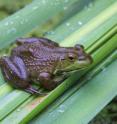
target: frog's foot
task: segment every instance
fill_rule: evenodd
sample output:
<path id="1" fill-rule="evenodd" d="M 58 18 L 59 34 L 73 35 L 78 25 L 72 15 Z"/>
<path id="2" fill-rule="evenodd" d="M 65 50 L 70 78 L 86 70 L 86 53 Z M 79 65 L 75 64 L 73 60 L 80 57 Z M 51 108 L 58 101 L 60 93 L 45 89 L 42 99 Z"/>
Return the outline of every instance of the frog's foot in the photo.
<path id="1" fill-rule="evenodd" d="M 43 96 L 48 94 L 46 93 L 44 93 L 40 91 L 37 91 L 39 90 L 31 86 L 29 86 L 29 87 L 25 89 L 25 91 L 31 94 L 39 95 Z"/>

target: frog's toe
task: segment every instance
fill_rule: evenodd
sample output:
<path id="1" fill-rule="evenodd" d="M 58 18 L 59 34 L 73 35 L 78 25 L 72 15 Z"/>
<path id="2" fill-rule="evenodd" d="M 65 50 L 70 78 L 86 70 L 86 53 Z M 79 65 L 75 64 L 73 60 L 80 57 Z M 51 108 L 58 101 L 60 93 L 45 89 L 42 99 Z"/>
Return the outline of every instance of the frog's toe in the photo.
<path id="1" fill-rule="evenodd" d="M 39 95 L 43 96 L 41 95 L 47 95 L 47 93 L 43 93 L 39 91 L 37 91 L 39 90 L 31 86 L 27 88 L 26 87 L 25 91 L 31 94 Z"/>

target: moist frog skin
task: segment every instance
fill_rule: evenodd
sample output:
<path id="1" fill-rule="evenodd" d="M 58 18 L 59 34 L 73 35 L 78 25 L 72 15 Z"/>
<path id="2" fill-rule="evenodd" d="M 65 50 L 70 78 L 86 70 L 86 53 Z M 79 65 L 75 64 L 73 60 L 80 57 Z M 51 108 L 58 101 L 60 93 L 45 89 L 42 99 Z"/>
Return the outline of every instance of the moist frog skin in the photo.
<path id="1" fill-rule="evenodd" d="M 90 55 L 86 53 L 83 46 L 78 44 L 77 44 L 73 47 L 63 47 L 59 46 L 59 44 L 55 42 L 45 38 L 37 38 L 31 37 L 33 38 L 20 38 L 16 40 L 16 42 L 17 46 L 11 50 L 11 55 L 9 56 L 4 56 L 0 58 L 0 67 L 4 76 L 5 80 L 9 82 L 13 87 L 24 90 L 32 94 L 40 94 L 42 93 L 32 86 L 32 83 L 36 81 L 38 83 L 44 88 L 48 90 L 52 90 L 53 89 L 57 86 L 64 80 L 67 78 L 67 73 L 76 70 L 82 69 L 87 67 L 92 63 L 92 59 Z"/>

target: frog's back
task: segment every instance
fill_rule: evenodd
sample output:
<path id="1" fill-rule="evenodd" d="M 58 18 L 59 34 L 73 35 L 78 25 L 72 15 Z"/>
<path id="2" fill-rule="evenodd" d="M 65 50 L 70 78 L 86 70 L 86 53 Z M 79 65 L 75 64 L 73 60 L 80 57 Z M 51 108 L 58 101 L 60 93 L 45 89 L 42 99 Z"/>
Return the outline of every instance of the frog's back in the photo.
<path id="1" fill-rule="evenodd" d="M 21 42 L 19 46 L 14 49 L 13 48 L 12 54 L 16 55 L 14 56 L 19 56 L 24 62 L 27 68 L 27 69 L 31 75 L 33 74 L 35 75 L 45 71 L 45 72 L 49 72 L 52 73 L 52 72 L 55 68 L 60 58 L 63 57 L 64 59 L 64 53 L 66 49 L 67 48 L 61 48 L 57 43 L 49 41 L 44 41 L 46 40 L 42 41 L 40 40 L 37 42 L 35 41 L 31 43 L 28 39 L 28 41 L 27 43 L 24 39 L 23 45 Z"/>
<path id="2" fill-rule="evenodd" d="M 18 54 L 22 59 L 27 67 L 28 70 L 31 74 L 32 76 L 32 74 L 35 75 L 45 71 L 45 72 L 49 72 L 51 73 L 53 71 L 56 64 L 58 60 L 59 55 L 55 52 L 56 50 L 56 48 L 52 46 L 51 47 L 47 46 L 45 46 L 42 44 L 29 44 L 25 45 L 24 47 L 24 44 L 20 50 L 20 55 L 18 52 Z"/>

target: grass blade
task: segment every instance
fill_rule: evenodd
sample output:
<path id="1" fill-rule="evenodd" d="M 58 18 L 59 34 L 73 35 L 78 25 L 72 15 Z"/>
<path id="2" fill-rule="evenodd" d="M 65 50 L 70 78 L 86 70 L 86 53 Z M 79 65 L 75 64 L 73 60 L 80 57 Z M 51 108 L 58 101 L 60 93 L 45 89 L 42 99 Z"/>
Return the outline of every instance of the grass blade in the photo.
<path id="1" fill-rule="evenodd" d="M 90 21 L 88 24 L 90 25 L 88 26 L 84 25 L 81 29 L 81 33 L 79 36 L 79 30 L 78 30 L 69 37 L 66 39 L 68 40 L 67 43 L 69 45 L 73 43 L 75 43 L 72 39 L 72 38 L 75 39 L 84 37 L 86 38 L 83 42 L 84 45 L 89 48 L 88 51 L 92 52 L 94 54 L 92 54 L 94 58 L 94 64 L 91 66 L 93 67 L 112 52 L 116 47 L 116 35 L 113 39 L 115 40 L 109 41 L 108 41 L 111 36 L 113 36 L 116 31 L 116 27 L 113 27 L 116 25 L 116 21 L 114 15 L 116 15 L 115 11 L 116 9 L 115 10 L 116 1 L 114 4 L 110 6 L 110 7 L 94 18 L 94 22 Z M 37 98 L 35 99 L 32 97 L 29 98 L 29 96 L 24 94 L 25 93 L 17 91 L 19 92 L 14 91 L 7 95 L 2 99 L 1 104 L 5 103 L 4 106 L 1 106 L 1 119 L 2 119 L 8 114 L 12 111 L 19 105 L 23 102 L 25 103 L 21 105 L 18 109 L 18 111 L 16 110 L 8 116 L 1 122 L 3 123 L 7 123 L 14 118 L 14 122 L 11 123 L 24 123 L 28 121 L 32 118 L 46 106 L 50 103 L 61 94 L 69 87 L 73 84 L 73 82 L 77 80 L 77 75 L 74 75 L 71 79 L 70 77 L 68 82 L 66 81 L 49 94 L 48 96 L 44 97 Z M 103 18 L 101 22 L 98 18 L 103 16 L 101 15 L 107 14 L 105 13 L 109 12 L 107 18 Z M 107 26 L 107 28 L 103 30 L 102 31 L 103 32 L 98 33 L 103 27 L 103 23 L 105 24 L 104 26 Z M 111 34 L 106 35 L 105 33 L 108 31 Z M 89 26 L 91 26 L 91 30 L 89 30 Z M 97 30 L 95 31 L 93 30 L 97 27 Z M 61 45 L 65 44 L 65 42 L 61 43 Z M 97 47 L 101 47 L 100 48 L 98 51 L 97 48 Z M 7 90 L 3 93 L 7 94 Z M 8 96 L 9 100 L 7 101 L 6 97 L 7 98 Z M 95 46 L 94 43 L 97 42 L 97 43 Z M 92 48 L 90 51 L 90 45 Z M 25 102 L 24 102 L 27 98 L 28 100 Z M 7 111 L 6 112 L 6 108 L 8 107 Z M 8 94 L 9 92 L 11 90 L 8 90 Z M 100 49 L 101 49 L 101 52 L 99 52 Z M 98 35 L 97 37 L 96 32 Z M 80 78 L 81 74 L 80 77 L 78 74 L 79 78 Z M 97 26 L 95 25 L 98 25 L 98 28 Z M 86 27 L 87 31 L 85 29 Z M 105 37 L 105 38 L 103 37 L 104 35 Z M 5 95 L 3 94 L 2 94 L 3 96 Z M 111 31 L 109 31 L 110 30 L 111 28 Z M 104 52 L 105 54 L 102 53 Z M 19 99 L 16 98 L 18 97 Z M 70 40 L 71 38 L 71 42 Z M 86 41 L 87 38 L 87 42 Z M 12 97 L 13 95 L 13 99 Z M 11 100 L 10 98 L 11 96 Z M 15 100 L 15 104 L 14 102 Z"/>
<path id="2" fill-rule="evenodd" d="M 79 40 L 79 43 L 84 44 L 85 44 L 86 47 L 90 47 L 88 46 L 91 45 L 92 42 L 100 37 L 100 35 L 104 35 L 110 28 L 114 27 L 117 23 L 117 9 L 116 5 L 117 7 L 117 2 L 116 2 L 113 4 L 101 13 L 98 15 L 93 19 L 89 22 L 88 23 L 88 24 L 83 26 L 80 30 L 78 30 L 74 33 L 75 34 L 68 37 L 63 41 L 61 45 L 68 46 L 70 46 L 77 43 Z M 90 34 L 93 32 L 93 35 Z M 90 41 L 90 45 L 89 43 L 88 41 Z"/>
<path id="3" fill-rule="evenodd" d="M 14 14 L 0 22 L 0 47 L 1 49 L 5 47 L 15 40 L 16 38 L 21 36 L 27 33 L 38 25 L 40 25 L 47 21 L 50 18 L 59 12 L 63 10 L 64 6 L 68 7 L 70 5 L 77 1 L 78 0 L 69 0 L 66 2 L 62 0 L 57 1 L 57 4 L 55 0 L 46 0 L 42 1 L 38 0 L 36 0 L 32 2 L 33 3 L 27 6 L 23 9 Z"/>
<path id="4" fill-rule="evenodd" d="M 92 1 L 92 3 L 90 3 L 87 5 L 85 5 L 85 8 L 81 11 L 79 12 L 69 19 L 68 19 L 60 25 L 55 29 L 51 32 L 53 33 L 50 32 L 49 35 L 47 35 L 45 36 L 55 41 L 59 41 L 59 42 L 63 40 L 68 37 L 71 33 L 79 29 L 79 32 L 86 23 L 87 26 L 87 24 L 90 20 L 98 15 L 115 2 L 115 0 L 107 1 L 106 2 L 103 0 L 95 0 L 97 1 Z M 79 40 L 74 39 L 77 41 Z M 62 36 L 61 34 L 62 31 Z M 91 6 L 88 6 L 89 5 Z M 72 41 L 72 38 L 71 39 Z"/>
<path id="5" fill-rule="evenodd" d="M 65 94 L 58 99 L 50 106 L 44 111 L 30 122 L 30 124 L 37 124 L 37 123 L 39 124 L 43 122 L 44 124 L 48 123 L 47 124 L 55 122 L 56 119 L 61 119 L 58 117 L 63 115 L 61 114 L 64 114 L 64 111 L 66 115 L 66 111 L 70 109 L 70 108 L 74 106 L 73 105 L 69 106 L 71 105 L 67 106 L 65 105 L 67 101 L 67 104 L 70 104 L 70 99 L 72 99 L 72 95 L 77 94 L 79 94 L 79 86 L 81 85 L 77 85 L 67 91 Z M 117 53 L 116 51 L 114 52 L 99 65 L 95 66 L 97 67 L 95 68 L 89 72 L 89 73 L 84 76 L 83 77 L 80 81 L 82 86 L 81 89 L 84 85 L 83 84 L 85 83 L 87 85 L 88 82 L 92 80 L 92 77 L 95 78 L 94 76 L 99 75 L 97 74 L 101 72 L 106 70 L 104 69 L 108 67 L 107 66 L 115 60 L 116 60 L 117 56 L 116 57 Z M 69 115 L 69 118 L 73 118 L 71 120 L 75 119 L 75 122 L 80 123 L 80 121 L 79 121 L 73 116 L 78 116 L 76 113 L 73 113 L 72 117 L 70 113 Z M 78 108 L 81 112 L 80 107 L 78 107 L 77 106 L 77 110 Z M 65 120 L 64 122 L 60 121 L 60 123 L 65 123 Z M 106 101 L 106 105 L 108 102 L 109 101 Z M 75 111 L 72 108 L 73 112 Z M 95 92 L 93 95 L 95 96 Z M 74 98 L 77 99 L 77 98 L 78 97 Z M 86 108 L 85 105 L 84 108 Z M 92 119 L 94 116 L 92 113 L 93 116 Z M 85 120 L 83 117 L 82 120 L 84 119 Z M 73 121 L 71 124 L 73 123 L 74 124 Z M 78 101 L 77 103 L 79 104 Z M 78 110 L 77 112 L 79 113 Z M 90 115 L 90 110 L 89 113 Z M 83 99 L 82 97 L 81 99 Z M 74 104 L 73 102 L 72 104 Z M 93 104 L 92 102 L 91 104 Z M 85 114 L 84 112 L 83 114 Z M 75 114 L 77 115 L 74 115 L 74 114 Z M 84 98 L 85 100 L 85 97 Z M 81 113 L 82 115 L 82 112 Z"/>
<path id="6" fill-rule="evenodd" d="M 77 79 L 78 81 L 78 76 L 79 78 L 82 76 L 78 74 L 80 73 L 75 73 L 75 74 L 71 76 L 71 77 L 66 80 L 54 90 L 51 92 L 50 92 L 48 96 L 44 97 L 39 97 L 35 99 L 31 102 L 32 98 L 27 101 L 18 108 L 19 111 L 16 110 L 13 112 L 1 122 L 4 124 L 5 124 L 11 121 L 12 118 L 15 121 L 11 123 L 13 124 L 18 123 L 25 123 L 35 116 L 38 113 L 49 104 L 56 98 L 72 85 Z M 113 39 L 109 41 L 105 44 L 97 51 L 93 54 L 94 62 L 94 63 L 91 68 L 93 67 L 103 59 L 116 48 L 111 47 L 113 46 L 117 43 L 116 41 L 116 37 L 113 38 Z M 103 55 L 101 54 L 106 53 Z M 109 52 L 108 50 L 109 48 Z M 86 74 L 86 71 L 85 72 Z"/>
<path id="7" fill-rule="evenodd" d="M 115 61 L 106 68 L 106 71 L 103 71 L 98 74 L 92 79 L 90 81 L 86 81 L 88 82 L 76 92 L 68 99 L 62 104 L 53 111 L 49 113 L 47 118 L 39 118 L 38 123 L 39 124 L 40 124 L 43 122 L 45 124 L 58 124 L 62 123 L 79 124 L 86 124 L 110 101 L 116 94 L 117 96 L 117 82 L 116 84 L 117 78 L 117 73 L 116 69 L 117 65 L 117 61 Z M 55 117 L 52 117 L 53 116 Z M 68 119 L 65 119 L 66 118 Z"/>

